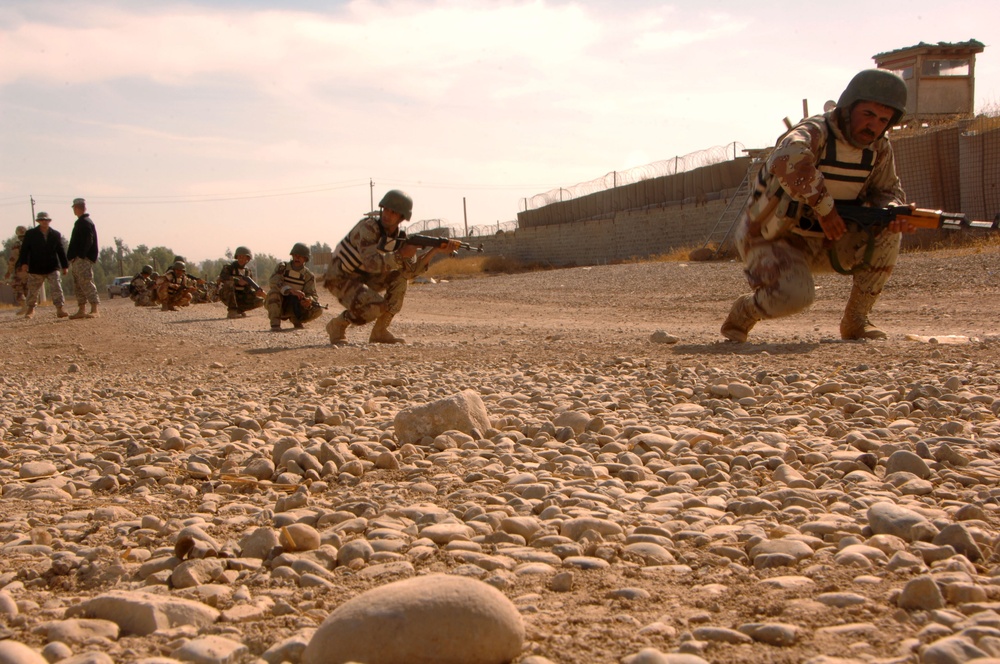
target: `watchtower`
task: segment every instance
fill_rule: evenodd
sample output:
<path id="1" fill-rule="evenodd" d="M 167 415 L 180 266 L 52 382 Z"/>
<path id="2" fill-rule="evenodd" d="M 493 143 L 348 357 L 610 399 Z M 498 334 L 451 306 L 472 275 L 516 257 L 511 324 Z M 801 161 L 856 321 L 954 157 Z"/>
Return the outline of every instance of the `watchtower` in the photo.
<path id="1" fill-rule="evenodd" d="M 983 52 L 985 45 L 975 39 L 962 42 L 929 44 L 922 42 L 915 45 L 877 54 L 873 58 L 878 68 L 889 70 L 901 76 L 907 84 L 907 113 L 901 122 L 924 122 L 964 117 L 971 118 L 974 113 L 974 75 L 976 54 Z"/>

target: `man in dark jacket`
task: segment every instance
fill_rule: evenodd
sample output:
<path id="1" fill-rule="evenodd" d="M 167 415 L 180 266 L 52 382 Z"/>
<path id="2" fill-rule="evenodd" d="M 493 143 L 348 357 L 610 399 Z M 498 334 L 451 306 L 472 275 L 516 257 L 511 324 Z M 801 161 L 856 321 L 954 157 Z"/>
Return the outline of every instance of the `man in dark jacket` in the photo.
<path id="1" fill-rule="evenodd" d="M 67 254 L 70 264 L 78 306 L 78 311 L 71 315 L 70 319 L 91 318 L 96 317 L 98 313 L 99 296 L 93 278 L 93 267 L 98 258 L 98 240 L 95 226 L 86 210 L 86 202 L 82 197 L 73 200 L 72 208 L 77 217 L 70 239 Z M 85 306 L 89 301 L 90 313 L 85 312 Z"/>
<path id="2" fill-rule="evenodd" d="M 67 257 L 63 247 L 61 233 L 50 228 L 51 218 L 46 212 L 38 212 L 36 216 L 38 226 L 28 229 L 25 233 L 17 263 L 17 270 L 27 276 L 27 290 L 25 319 L 32 318 L 38 299 L 38 293 L 44 282 L 48 279 L 57 317 L 64 318 L 67 314 L 64 309 L 64 300 L 59 271 L 65 276 L 68 266 Z"/>

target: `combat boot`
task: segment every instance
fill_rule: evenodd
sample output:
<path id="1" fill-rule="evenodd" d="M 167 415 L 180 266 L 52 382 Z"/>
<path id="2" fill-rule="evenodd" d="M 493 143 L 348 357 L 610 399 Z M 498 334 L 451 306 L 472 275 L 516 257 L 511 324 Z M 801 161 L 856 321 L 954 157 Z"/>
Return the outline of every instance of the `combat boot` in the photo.
<path id="1" fill-rule="evenodd" d="M 326 326 L 326 330 L 329 336 L 331 345 L 338 345 L 346 343 L 346 332 L 350 324 L 346 317 L 346 311 L 338 316 L 331 319 Z"/>
<path id="2" fill-rule="evenodd" d="M 383 313 L 376 319 L 375 324 L 371 332 L 369 340 L 370 343 L 399 344 L 405 343 L 404 339 L 393 335 L 388 329 L 388 327 L 394 316 L 393 314 Z"/>
<path id="3" fill-rule="evenodd" d="M 62 306 L 57 306 L 56 309 L 56 316 L 59 318 L 64 318 L 68 317 L 68 313 L 66 312 Z"/>
<path id="4" fill-rule="evenodd" d="M 89 312 L 86 315 L 87 318 L 94 318 L 99 317 L 98 307 L 98 303 L 91 303 Z"/>
<path id="5" fill-rule="evenodd" d="M 32 318 L 34 314 L 34 307 L 32 306 L 28 306 L 24 314 L 24 318 L 27 320 Z"/>
<path id="6" fill-rule="evenodd" d="M 18 316 L 23 316 L 27 313 L 28 309 L 27 305 L 22 304 L 22 305 L 17 311 L 15 315 Z"/>
<path id="7" fill-rule="evenodd" d="M 170 305 L 164 302 L 161 306 L 161 311 L 178 311 L 175 307 Z"/>
<path id="8" fill-rule="evenodd" d="M 85 304 L 80 304 L 77 312 L 76 312 L 69 316 L 69 318 L 74 320 L 86 318 Z"/>
<path id="9" fill-rule="evenodd" d="M 750 331 L 758 321 L 764 318 L 763 313 L 757 305 L 753 294 L 748 294 L 739 297 L 734 303 L 728 316 L 721 328 L 721 334 L 730 341 L 738 343 L 746 342 Z"/>
<path id="10" fill-rule="evenodd" d="M 841 338 L 847 340 L 880 340 L 887 339 L 888 335 L 872 323 L 868 316 L 876 300 L 877 296 L 862 291 L 856 284 L 852 289 L 840 326 Z"/>
<path id="11" fill-rule="evenodd" d="M 241 315 L 239 311 L 235 309 L 231 309 L 229 310 L 228 311 L 227 318 L 230 319 L 236 319 L 241 317 Z"/>

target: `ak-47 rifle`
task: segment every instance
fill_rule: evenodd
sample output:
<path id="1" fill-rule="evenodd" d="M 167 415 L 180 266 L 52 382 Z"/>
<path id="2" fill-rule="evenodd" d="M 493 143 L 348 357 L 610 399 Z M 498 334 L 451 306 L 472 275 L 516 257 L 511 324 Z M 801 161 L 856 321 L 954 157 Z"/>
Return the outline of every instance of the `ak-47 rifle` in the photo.
<path id="1" fill-rule="evenodd" d="M 404 244 L 411 245 L 423 248 L 445 248 L 451 240 L 448 238 L 424 235 L 416 234 L 406 234 L 404 240 Z M 481 253 L 483 250 L 482 244 L 477 247 L 461 241 L 458 248 Z"/>
<path id="2" fill-rule="evenodd" d="M 903 205 L 877 208 L 843 204 L 837 204 L 836 208 L 841 217 L 852 230 L 866 232 L 868 236 L 868 242 L 862 260 L 850 269 L 845 269 L 841 264 L 836 251 L 831 246 L 829 253 L 831 265 L 838 273 L 850 275 L 868 266 L 874 251 L 875 237 L 895 220 L 907 221 L 916 228 L 957 230 L 962 229 L 1000 230 L 1000 213 L 992 222 L 971 220 L 964 214 L 917 208 Z"/>

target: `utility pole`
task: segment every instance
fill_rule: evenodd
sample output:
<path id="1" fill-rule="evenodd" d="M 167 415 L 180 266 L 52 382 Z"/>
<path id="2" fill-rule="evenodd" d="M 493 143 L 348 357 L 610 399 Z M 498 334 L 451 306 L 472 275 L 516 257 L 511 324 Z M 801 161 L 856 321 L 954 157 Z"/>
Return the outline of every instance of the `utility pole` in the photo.
<path id="1" fill-rule="evenodd" d="M 30 205 L 31 209 L 31 221 L 33 227 L 35 223 L 35 202 L 32 195 L 29 194 Z"/>
<path id="2" fill-rule="evenodd" d="M 374 211 L 373 192 L 374 188 L 374 184 L 372 179 L 370 177 L 370 211 Z"/>
<path id="3" fill-rule="evenodd" d="M 464 237 L 469 237 L 468 228 L 468 223 L 466 201 L 466 197 L 463 196 L 463 206 L 464 228 Z"/>

